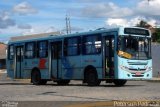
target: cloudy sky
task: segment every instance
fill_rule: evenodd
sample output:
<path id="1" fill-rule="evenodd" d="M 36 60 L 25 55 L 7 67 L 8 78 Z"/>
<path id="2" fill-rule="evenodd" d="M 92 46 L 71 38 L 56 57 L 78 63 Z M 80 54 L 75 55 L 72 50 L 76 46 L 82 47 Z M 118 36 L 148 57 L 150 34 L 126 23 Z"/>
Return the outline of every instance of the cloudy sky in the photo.
<path id="1" fill-rule="evenodd" d="M 0 0 L 0 41 L 7 41 L 10 37 L 15 36 L 32 34 L 49 32 L 56 31 L 64 31 L 65 27 L 65 21 L 66 13 L 69 17 L 70 15 L 72 30 L 74 32 L 81 32 L 99 28 L 104 27 L 127 26 L 133 26 L 137 24 L 142 19 L 154 26 L 160 24 L 160 0 L 150 0 L 150 2 L 147 0 Z"/>

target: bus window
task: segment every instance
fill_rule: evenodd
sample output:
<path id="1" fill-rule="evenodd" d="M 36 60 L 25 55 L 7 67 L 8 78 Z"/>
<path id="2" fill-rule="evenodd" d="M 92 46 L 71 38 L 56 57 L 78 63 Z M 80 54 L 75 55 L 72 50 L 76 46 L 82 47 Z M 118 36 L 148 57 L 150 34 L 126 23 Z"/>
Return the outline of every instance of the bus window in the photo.
<path id="1" fill-rule="evenodd" d="M 114 55 L 114 38 L 110 38 L 113 37 L 114 37 L 114 35 L 110 35 L 110 37 L 106 39 L 106 57 L 111 57 L 109 56 L 113 57 Z M 110 51 L 110 56 L 109 54 Z"/>
<path id="2" fill-rule="evenodd" d="M 83 37 L 83 54 L 97 54 L 101 53 L 101 36 L 99 35 L 89 35 L 91 36 L 87 36 Z"/>
<path id="3" fill-rule="evenodd" d="M 151 58 L 151 54 L 150 54 L 151 52 L 149 48 L 151 47 L 150 41 L 152 41 L 148 38 L 140 37 L 135 37 L 129 36 L 127 37 L 119 37 L 119 42 L 120 42 L 119 46 L 119 50 L 127 53 L 131 55 L 131 59 L 146 59 Z"/>
<path id="4" fill-rule="evenodd" d="M 35 43 L 33 42 L 29 42 L 31 43 L 26 43 L 25 50 L 25 57 L 28 58 L 34 58 L 35 56 L 34 52 L 35 54 Z"/>
<path id="5" fill-rule="evenodd" d="M 64 55 L 67 56 L 73 56 L 81 54 L 80 53 L 80 46 L 79 48 L 80 44 L 80 37 L 75 37 L 71 38 L 66 38 L 64 41 Z"/>
<path id="6" fill-rule="evenodd" d="M 56 42 L 53 43 L 51 48 L 52 52 L 52 58 L 55 59 L 61 59 L 62 57 L 62 42 L 60 41 Z"/>
<path id="7" fill-rule="evenodd" d="M 22 47 L 16 47 L 16 52 L 17 62 L 21 62 L 23 59 L 23 51 Z"/>
<path id="8" fill-rule="evenodd" d="M 15 46 L 11 45 L 9 47 L 8 55 L 8 59 L 13 60 L 14 56 L 14 47 Z"/>
<path id="9" fill-rule="evenodd" d="M 46 41 L 41 41 L 39 42 L 38 43 L 38 57 L 43 58 L 48 57 L 48 42 Z"/>

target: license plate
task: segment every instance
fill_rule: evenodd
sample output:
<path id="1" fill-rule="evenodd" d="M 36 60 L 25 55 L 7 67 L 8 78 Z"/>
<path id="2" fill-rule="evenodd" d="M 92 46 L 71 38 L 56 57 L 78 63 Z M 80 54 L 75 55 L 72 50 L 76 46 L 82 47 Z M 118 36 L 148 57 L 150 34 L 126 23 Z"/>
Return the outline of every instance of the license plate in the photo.
<path id="1" fill-rule="evenodd" d="M 141 75 L 141 73 L 140 72 L 136 72 L 135 75 Z"/>

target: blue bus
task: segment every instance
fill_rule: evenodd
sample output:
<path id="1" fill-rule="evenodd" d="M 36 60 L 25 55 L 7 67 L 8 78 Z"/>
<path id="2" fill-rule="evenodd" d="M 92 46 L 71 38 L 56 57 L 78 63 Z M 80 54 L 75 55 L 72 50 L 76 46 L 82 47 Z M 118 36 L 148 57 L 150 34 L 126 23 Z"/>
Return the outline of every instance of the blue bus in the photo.
<path id="1" fill-rule="evenodd" d="M 59 35 L 55 36 L 53 35 L 49 35 L 46 37 L 30 39 L 13 41 L 9 41 L 8 45 L 7 58 L 7 68 L 8 76 L 14 79 L 31 79 L 31 81 L 34 85 L 38 85 L 45 84 L 49 81 L 53 81 L 60 85 L 65 85 L 69 84 L 70 80 L 81 80 L 85 83 L 90 86 L 95 86 L 100 85 L 100 81 L 112 82 L 118 86 L 123 86 L 129 80 L 146 80 L 152 78 L 152 69 L 151 46 L 151 32 L 147 29 L 136 27 L 118 27 L 120 28 L 108 29 L 98 29 L 93 31 L 78 33 L 63 35 Z"/>

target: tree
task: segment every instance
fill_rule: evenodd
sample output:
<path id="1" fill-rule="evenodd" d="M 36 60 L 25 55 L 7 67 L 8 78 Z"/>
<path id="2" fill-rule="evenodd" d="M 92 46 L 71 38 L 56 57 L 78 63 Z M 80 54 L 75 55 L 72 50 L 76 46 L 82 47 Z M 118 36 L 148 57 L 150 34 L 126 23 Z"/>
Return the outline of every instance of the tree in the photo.
<path id="1" fill-rule="evenodd" d="M 139 27 L 143 27 L 144 28 L 150 29 L 150 30 L 152 34 L 152 40 L 153 42 L 157 42 L 160 43 L 160 28 L 155 28 L 153 27 L 145 21 L 143 20 L 142 20 L 135 26 Z"/>
<path id="2" fill-rule="evenodd" d="M 160 43 L 160 28 L 156 28 L 155 32 L 152 37 L 153 42 L 157 42 Z"/>
<path id="3" fill-rule="evenodd" d="M 5 44 L 5 43 L 0 41 L 0 44 Z"/>
<path id="4" fill-rule="evenodd" d="M 146 22 L 147 21 L 142 20 L 135 26 L 139 27 L 148 28 L 152 26 Z"/>

